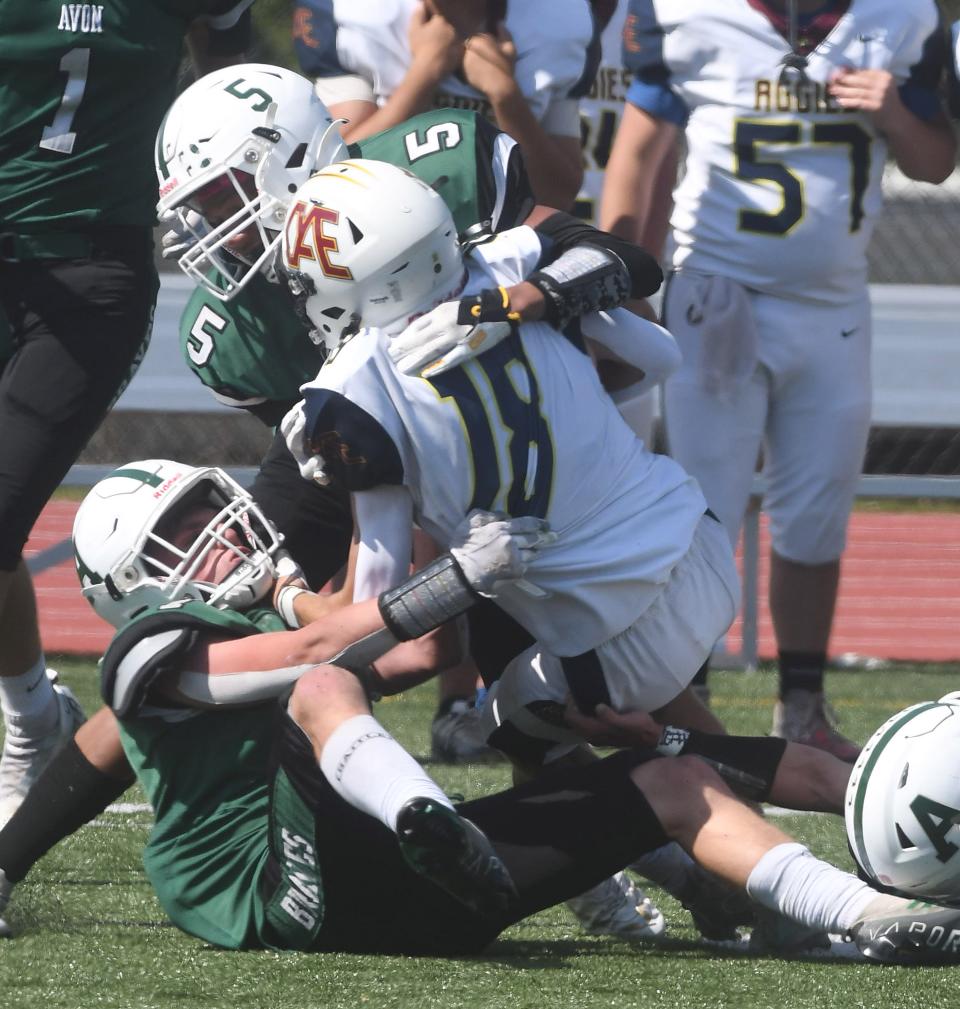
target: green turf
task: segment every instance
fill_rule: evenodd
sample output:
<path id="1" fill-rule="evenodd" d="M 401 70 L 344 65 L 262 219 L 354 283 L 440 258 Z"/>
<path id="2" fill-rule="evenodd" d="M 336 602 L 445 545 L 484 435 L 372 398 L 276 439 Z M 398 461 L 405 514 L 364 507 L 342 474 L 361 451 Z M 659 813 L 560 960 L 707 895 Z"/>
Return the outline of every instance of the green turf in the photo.
<path id="1" fill-rule="evenodd" d="M 669 918 L 669 939 L 658 947 L 634 949 L 613 940 L 583 936 L 564 909 L 551 909 L 508 931 L 483 958 L 441 960 L 352 956 L 221 952 L 167 927 L 140 867 L 139 852 L 149 823 L 147 815 L 110 813 L 51 852 L 16 891 L 7 917 L 19 934 L 14 941 L 0 942 L 0 1008 L 5 1009 L 196 1007 L 200 1009 L 401 1007 L 408 1009 L 603 1007 L 766 1007 L 808 1009 L 947 1007 L 960 1000 L 960 971 L 871 967 L 847 963 L 788 962 L 721 951 L 700 944 L 685 912 L 661 892 L 651 891 Z M 936 697 L 958 685 L 957 669 L 934 671 L 898 667 L 880 672 L 830 674 L 828 689 L 846 732 L 862 742 L 888 714 L 914 701 Z M 771 672 L 713 674 L 714 708 L 733 732 L 766 732 L 775 682 Z M 426 753 L 433 691 L 428 687 L 380 704 L 376 713 L 416 755 Z M 832 818 L 809 816 L 777 820 L 821 854 L 849 867 L 842 825 Z M 503 767 L 452 768 L 433 765 L 432 771 L 444 787 L 471 797 L 506 783 Z M 97 703 L 93 664 L 62 660 L 56 665 L 90 710 Z M 132 789 L 125 801 L 142 802 L 142 795 Z M 383 879 L 383 901 L 390 900 L 389 879 Z"/>

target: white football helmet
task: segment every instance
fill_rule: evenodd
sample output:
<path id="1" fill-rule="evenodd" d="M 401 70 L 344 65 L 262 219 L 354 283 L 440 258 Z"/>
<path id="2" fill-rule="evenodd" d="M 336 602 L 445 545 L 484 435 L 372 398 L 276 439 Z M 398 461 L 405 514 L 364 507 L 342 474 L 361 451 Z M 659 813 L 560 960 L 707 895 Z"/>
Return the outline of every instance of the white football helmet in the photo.
<path id="1" fill-rule="evenodd" d="M 309 80 L 285 68 L 256 64 L 231 66 L 208 74 L 187 88 L 171 106 L 158 131 L 155 153 L 160 198 L 157 209 L 161 220 L 177 217 L 180 228 L 197 240 L 177 259 L 181 269 L 199 285 L 218 299 L 228 301 L 260 270 L 271 276 L 285 212 L 296 189 L 316 168 L 348 156 L 337 126 Z M 195 228 L 195 213 L 204 216 L 203 196 L 218 184 L 232 190 L 230 202 L 237 210 L 205 231 Z M 250 239 L 255 251 L 246 255 L 235 248 L 241 235 Z"/>
<path id="2" fill-rule="evenodd" d="M 313 338 L 332 351 L 346 337 L 363 327 L 379 327 L 391 334 L 401 331 L 410 321 L 461 291 L 466 276 L 453 218 L 444 200 L 429 186 L 406 171 L 388 163 L 355 158 L 326 166 L 300 187 L 290 207 L 284 227 L 282 264 L 299 307 L 314 328 Z"/>
<path id="3" fill-rule="evenodd" d="M 269 593 L 276 577 L 275 559 L 282 538 L 245 490 L 223 471 L 214 467 L 189 467 L 172 461 L 155 459 L 132 462 L 115 470 L 89 490 L 77 513 L 73 530 L 75 559 L 83 593 L 98 614 L 118 628 L 144 609 L 180 599 L 196 599 L 223 609 L 245 610 Z M 216 543 L 235 555 L 236 563 L 220 584 L 192 579 Z M 176 519 L 199 505 L 212 507 L 212 516 L 188 545 L 170 542 L 177 530 Z"/>
<path id="4" fill-rule="evenodd" d="M 917 703 L 888 719 L 868 741 L 853 768 L 846 791 L 845 814 L 848 839 L 852 853 L 866 874 L 885 886 L 906 894 L 941 903 L 960 905 L 960 694 L 948 694 L 936 702 Z"/>

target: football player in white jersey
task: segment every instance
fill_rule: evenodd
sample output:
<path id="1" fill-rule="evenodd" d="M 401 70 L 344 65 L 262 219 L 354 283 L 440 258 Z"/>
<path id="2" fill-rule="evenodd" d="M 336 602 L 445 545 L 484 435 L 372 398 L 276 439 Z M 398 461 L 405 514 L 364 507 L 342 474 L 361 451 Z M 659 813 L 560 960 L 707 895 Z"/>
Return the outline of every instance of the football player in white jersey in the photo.
<path id="1" fill-rule="evenodd" d="M 387 341 L 434 304 L 464 293 L 482 312 L 494 288 L 523 279 L 552 291 L 563 279 L 552 276 L 549 265 L 529 273 L 544 255 L 535 231 L 520 227 L 474 249 L 466 269 L 447 210 L 431 189 L 392 166 L 370 161 L 346 161 L 320 172 L 299 190 L 285 225 L 283 262 L 302 289 L 305 311 L 332 350 L 317 379 L 302 388 L 306 399 L 285 418 L 283 429 L 305 475 L 338 482 L 352 491 L 361 543 L 356 575 L 357 599 L 374 594 L 403 576 L 409 562 L 413 519 L 442 546 L 463 516 L 474 507 L 547 518 L 560 537 L 530 568 L 536 588 L 504 586 L 496 602 L 561 662 L 573 694 L 587 711 L 603 700 L 616 706 L 659 711 L 685 725 L 702 710 L 685 689 L 715 638 L 727 628 L 736 607 L 737 581 L 729 543 L 694 482 L 673 460 L 651 454 L 620 419 L 585 352 L 544 323 L 522 324 L 515 335 L 468 363 L 427 379 L 398 373 L 389 358 Z M 597 250 L 599 277 L 612 267 Z"/>
<path id="2" fill-rule="evenodd" d="M 888 152 L 908 177 L 939 183 L 954 168 L 954 139 L 934 91 L 943 65 L 937 51 L 937 11 L 933 0 L 904 4 L 890 0 L 746 0 L 720 5 L 698 0 L 680 6 L 663 0 L 630 0 L 623 55 L 634 77 L 607 170 L 602 217 L 626 237 L 651 211 L 645 195 L 660 152 L 682 130 L 688 151 L 671 221 L 676 248 L 663 316 L 683 351 L 683 365 L 666 384 L 664 405 L 670 451 L 698 480 L 708 501 L 736 541 L 762 448 L 772 543 L 770 605 L 779 648 L 780 696 L 774 718 L 774 733 L 821 746 L 850 761 L 859 749 L 831 725 L 823 693 L 823 677 L 846 531 L 870 423 L 870 330 L 865 250 L 881 203 L 881 177 Z"/>
<path id="3" fill-rule="evenodd" d="M 294 39 L 301 68 L 306 75 L 317 79 L 317 91 L 335 116 L 349 120 L 343 134 L 348 143 L 394 125 L 413 114 L 432 107 L 464 107 L 479 110 L 519 142 L 538 202 L 565 210 L 571 207 L 582 177 L 577 100 L 595 71 L 592 21 L 586 0 L 379 0 L 299 0 L 294 11 Z"/>

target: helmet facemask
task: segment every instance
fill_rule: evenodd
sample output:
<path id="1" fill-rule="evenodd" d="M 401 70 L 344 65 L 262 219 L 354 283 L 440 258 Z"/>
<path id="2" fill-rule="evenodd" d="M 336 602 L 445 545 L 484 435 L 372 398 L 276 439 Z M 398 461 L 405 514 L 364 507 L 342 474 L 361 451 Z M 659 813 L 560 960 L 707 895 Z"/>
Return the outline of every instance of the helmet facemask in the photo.
<path id="1" fill-rule="evenodd" d="M 276 577 L 275 559 L 282 538 L 244 489 L 220 469 L 185 467 L 167 460 L 145 460 L 128 464 L 114 471 L 91 490 L 78 510 L 73 533 L 76 561 L 84 595 L 100 616 L 118 628 L 146 609 L 185 599 L 206 602 L 218 608 L 245 610 L 269 594 Z"/>
<path id="2" fill-rule="evenodd" d="M 246 492 L 236 494 L 218 473 L 206 477 L 182 496 L 154 527 L 146 531 L 137 553 L 144 570 L 157 580 L 164 594 L 171 600 L 191 596 L 218 608 L 243 610 L 260 600 L 271 588 L 276 576 L 273 556 L 279 547 L 279 537 Z M 201 508 L 205 511 L 216 509 L 187 542 L 179 534 L 190 513 Z M 197 574 L 208 564 L 215 548 L 219 553 L 215 567 L 228 570 L 222 578 L 215 580 L 197 578 Z"/>

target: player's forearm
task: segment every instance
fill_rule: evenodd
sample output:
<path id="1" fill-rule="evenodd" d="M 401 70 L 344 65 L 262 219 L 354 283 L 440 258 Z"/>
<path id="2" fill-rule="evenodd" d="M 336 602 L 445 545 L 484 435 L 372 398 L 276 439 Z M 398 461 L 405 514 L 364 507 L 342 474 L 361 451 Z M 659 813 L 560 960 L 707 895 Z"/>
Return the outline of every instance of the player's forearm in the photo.
<path id="1" fill-rule="evenodd" d="M 627 103 L 621 127 L 617 134 L 605 172 L 600 212 L 600 224 L 603 229 L 659 253 L 665 236 L 670 206 L 663 196 L 672 191 L 676 170 L 676 127 L 672 124 L 655 118 Z"/>
<path id="2" fill-rule="evenodd" d="M 349 121 L 340 131 L 345 142 L 354 143 L 397 125 L 407 119 L 432 107 L 434 95 L 438 82 L 429 70 L 414 64 L 397 88 L 383 105 L 362 118 L 345 116 Z M 335 112 L 335 107 L 331 107 L 331 113 Z"/>
<path id="3" fill-rule="evenodd" d="M 490 98 L 498 127 L 517 141 L 522 151 L 524 162 L 532 189 L 539 203 L 566 210 L 572 207 L 583 180 L 582 161 L 578 145 L 568 150 L 541 126 L 518 88 L 513 88 L 501 97 Z"/>
<path id="4" fill-rule="evenodd" d="M 914 180 L 937 184 L 942 183 L 954 170 L 956 154 L 956 142 L 953 130 L 946 120 L 928 122 L 921 120 L 904 108 L 902 112 L 890 118 L 885 125 L 885 132 L 889 147 L 899 169 L 908 177 Z"/>

